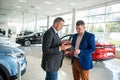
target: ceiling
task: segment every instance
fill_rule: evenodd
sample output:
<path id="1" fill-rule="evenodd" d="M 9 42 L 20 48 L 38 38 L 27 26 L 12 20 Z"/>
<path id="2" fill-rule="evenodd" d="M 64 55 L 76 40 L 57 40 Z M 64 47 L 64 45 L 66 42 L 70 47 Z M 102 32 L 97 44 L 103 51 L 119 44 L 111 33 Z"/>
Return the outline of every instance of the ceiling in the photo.
<path id="1" fill-rule="evenodd" d="M 84 9 L 95 8 L 99 6 L 107 5 L 113 3 L 111 4 L 115 3 L 120 2 L 120 0 L 0 0 L 0 23 L 7 23 L 8 21 L 17 22 L 22 22 L 23 16 L 24 13 L 24 18 L 27 19 L 31 19 L 35 18 L 35 14 L 37 14 L 39 18 L 41 18 L 47 16 L 51 16 L 59 14 L 66 12 L 72 11 L 72 9 Z"/>

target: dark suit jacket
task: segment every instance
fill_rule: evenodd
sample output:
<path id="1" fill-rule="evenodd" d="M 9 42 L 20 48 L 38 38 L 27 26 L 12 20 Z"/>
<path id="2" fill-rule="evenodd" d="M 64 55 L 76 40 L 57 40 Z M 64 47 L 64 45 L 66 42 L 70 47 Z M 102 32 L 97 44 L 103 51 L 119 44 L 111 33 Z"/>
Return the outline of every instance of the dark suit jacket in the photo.
<path id="1" fill-rule="evenodd" d="M 62 64 L 63 56 L 63 52 L 61 51 L 59 51 L 59 47 L 61 43 L 61 42 L 59 38 L 56 34 L 53 28 L 51 26 L 51 28 L 47 30 L 44 34 L 43 39 L 42 49 L 43 53 L 42 58 L 42 64 L 41 65 L 44 70 L 50 72 L 54 72 L 58 71 Z"/>
<path id="2" fill-rule="evenodd" d="M 93 68 L 92 57 L 92 55 L 91 55 L 94 50 L 95 52 L 95 35 L 86 31 L 85 32 L 81 41 L 80 46 L 79 44 L 80 54 L 77 56 L 79 57 L 79 61 L 81 66 L 84 70 L 88 70 L 92 68 Z M 74 47 L 75 47 L 76 41 L 78 34 L 76 34 L 73 36 L 72 45 Z M 72 60 L 73 62 L 73 58 L 74 58 L 72 55 Z"/>

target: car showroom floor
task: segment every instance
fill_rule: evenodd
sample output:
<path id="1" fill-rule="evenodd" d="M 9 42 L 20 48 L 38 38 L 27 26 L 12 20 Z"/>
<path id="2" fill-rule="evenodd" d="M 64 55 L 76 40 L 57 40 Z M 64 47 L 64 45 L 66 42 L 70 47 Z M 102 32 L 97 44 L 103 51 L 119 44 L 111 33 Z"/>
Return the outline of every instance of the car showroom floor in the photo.
<path id="1" fill-rule="evenodd" d="M 21 80 L 46 80 L 44 79 L 45 77 L 45 73 L 42 69 L 40 65 L 41 65 L 41 55 L 42 57 L 41 45 L 32 45 L 29 47 L 20 47 L 22 46 L 18 47 L 25 51 L 26 56 L 27 60 L 27 69 L 25 74 L 23 75 Z M 100 62 L 94 62 L 93 60 L 94 66 L 94 68 L 90 70 L 90 80 L 120 80 L 120 59 L 116 59 L 116 58 L 111 60 Z M 59 71 L 59 79 L 57 80 L 73 80 L 72 75 L 71 65 L 71 61 L 70 58 L 66 57 L 64 59 L 62 68 Z"/>

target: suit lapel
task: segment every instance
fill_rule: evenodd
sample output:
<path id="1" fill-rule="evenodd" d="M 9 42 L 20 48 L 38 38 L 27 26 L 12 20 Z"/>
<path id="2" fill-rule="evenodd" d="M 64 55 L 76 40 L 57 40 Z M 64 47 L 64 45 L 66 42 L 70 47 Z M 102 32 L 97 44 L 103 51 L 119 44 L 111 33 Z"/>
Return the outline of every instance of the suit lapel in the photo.
<path id="1" fill-rule="evenodd" d="M 59 40 L 60 40 L 58 33 L 55 33 L 56 38 Z"/>
<path id="2" fill-rule="evenodd" d="M 60 44 L 60 42 L 61 42 L 59 37 L 56 33 L 52 27 L 51 26 L 52 33 L 53 31 L 53 35 L 55 38 L 57 43 Z"/>

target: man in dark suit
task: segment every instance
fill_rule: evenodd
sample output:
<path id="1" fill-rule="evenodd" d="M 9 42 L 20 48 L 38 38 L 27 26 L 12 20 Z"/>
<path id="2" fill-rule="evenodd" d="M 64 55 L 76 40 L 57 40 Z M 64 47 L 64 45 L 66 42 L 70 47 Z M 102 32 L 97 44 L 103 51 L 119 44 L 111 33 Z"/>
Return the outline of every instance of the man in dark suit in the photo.
<path id="1" fill-rule="evenodd" d="M 42 68 L 46 71 L 46 76 L 45 80 L 58 80 L 58 71 L 59 69 L 62 65 L 62 61 L 64 56 L 63 54 L 63 50 L 65 50 L 71 46 L 69 45 L 65 45 L 65 43 L 61 43 L 59 36 L 57 35 L 58 31 L 62 29 L 64 24 L 64 20 L 60 17 L 57 17 L 54 21 L 52 27 L 51 27 L 44 33 L 43 40 L 42 49 L 43 53 L 42 58 L 42 65 L 41 63 Z"/>
<path id="2" fill-rule="evenodd" d="M 76 29 L 77 33 L 73 35 L 72 45 L 75 49 L 74 53 L 73 51 L 72 60 L 72 64 L 73 76 L 74 80 L 89 80 L 89 69 L 93 68 L 92 57 L 91 55 L 94 50 L 95 52 L 95 35 L 86 31 L 85 29 L 85 25 L 84 21 L 80 20 L 76 22 Z"/>

